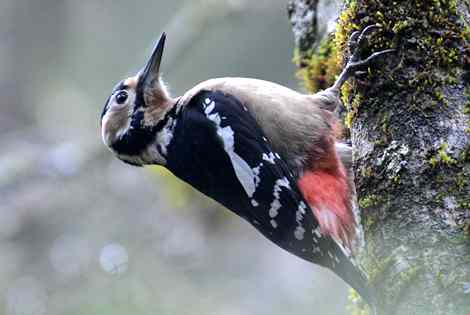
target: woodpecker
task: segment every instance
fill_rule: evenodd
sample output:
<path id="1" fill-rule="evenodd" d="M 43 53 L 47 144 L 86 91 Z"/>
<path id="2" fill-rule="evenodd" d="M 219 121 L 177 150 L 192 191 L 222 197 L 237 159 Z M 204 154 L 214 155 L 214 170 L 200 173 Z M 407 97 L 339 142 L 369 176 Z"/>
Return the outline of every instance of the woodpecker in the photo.
<path id="1" fill-rule="evenodd" d="M 329 268 L 355 289 L 370 304 L 375 304 L 375 297 L 364 275 L 350 257 L 350 248 L 356 232 L 356 224 L 351 205 L 351 190 L 345 165 L 351 165 L 351 149 L 337 140 L 340 124 L 333 111 L 339 104 L 340 89 L 344 82 L 357 71 L 392 50 L 376 52 L 365 59 L 360 59 L 359 52 L 367 37 L 377 26 L 369 26 L 362 31 L 351 34 L 349 45 L 352 53 L 344 69 L 332 87 L 313 95 L 305 95 L 271 82 L 246 78 L 216 78 L 200 83 L 179 97 L 171 97 L 161 79 L 160 68 L 166 35 L 162 34 L 144 68 L 135 75 L 118 83 L 107 100 L 101 116 L 102 139 L 106 146 L 123 162 L 136 166 L 161 165 L 205 195 L 215 200 L 250 223 L 266 237 L 277 245 L 295 255 L 313 263 Z"/>

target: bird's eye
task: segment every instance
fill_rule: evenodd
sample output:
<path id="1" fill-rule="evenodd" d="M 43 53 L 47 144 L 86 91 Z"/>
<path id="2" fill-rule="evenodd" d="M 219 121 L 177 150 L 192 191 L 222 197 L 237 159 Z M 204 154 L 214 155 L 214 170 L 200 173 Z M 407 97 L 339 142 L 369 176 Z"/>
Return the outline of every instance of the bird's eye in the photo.
<path id="1" fill-rule="evenodd" d="M 125 103 L 128 97 L 128 93 L 125 91 L 119 91 L 115 98 L 117 104 L 121 105 L 121 104 Z"/>

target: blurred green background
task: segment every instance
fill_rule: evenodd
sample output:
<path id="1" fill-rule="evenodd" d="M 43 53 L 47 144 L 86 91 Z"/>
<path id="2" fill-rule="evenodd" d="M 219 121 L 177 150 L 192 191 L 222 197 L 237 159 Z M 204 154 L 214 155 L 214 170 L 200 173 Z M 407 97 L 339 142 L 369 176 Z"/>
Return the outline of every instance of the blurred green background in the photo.
<path id="1" fill-rule="evenodd" d="M 99 115 L 111 89 L 117 81 L 135 73 L 142 65 L 161 32 L 166 30 L 168 37 L 163 66 L 164 77 L 174 95 L 179 95 L 200 81 L 217 76 L 243 76 L 271 80 L 299 90 L 292 61 L 293 37 L 287 17 L 285 0 L 202 0 L 144 1 L 0 0 L 0 7 L 0 235 L 0 314 L 16 315 L 71 314 L 217 314 L 232 315 L 265 314 L 345 314 L 347 289 L 343 283 L 329 272 L 288 254 L 265 239 L 246 223 L 189 188 L 159 168 L 132 168 L 115 159 L 100 142 Z"/>

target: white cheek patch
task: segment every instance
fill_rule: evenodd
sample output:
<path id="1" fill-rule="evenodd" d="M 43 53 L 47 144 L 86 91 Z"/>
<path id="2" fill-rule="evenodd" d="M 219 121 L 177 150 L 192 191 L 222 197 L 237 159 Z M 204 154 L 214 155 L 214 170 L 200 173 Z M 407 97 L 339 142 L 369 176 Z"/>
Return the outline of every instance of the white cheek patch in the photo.
<path id="1" fill-rule="evenodd" d="M 102 119 L 102 124 L 101 133 L 103 142 L 109 147 L 115 142 L 121 138 L 125 134 L 126 134 L 131 127 L 131 119 L 126 111 L 125 118 L 119 117 L 119 116 L 124 114 L 116 111 L 112 112 L 111 110 L 105 114 Z M 126 119 L 125 123 L 120 126 L 115 125 L 118 122 Z"/>
<path id="2" fill-rule="evenodd" d="M 115 140 L 120 139 L 123 135 L 127 133 L 130 127 L 131 120 L 130 117 L 127 121 L 127 123 L 116 131 Z"/>
<path id="3" fill-rule="evenodd" d="M 101 131 L 102 140 L 105 145 L 109 147 L 111 146 L 111 135 L 109 131 L 108 132 L 109 116 L 108 114 L 105 114 L 102 120 Z"/>

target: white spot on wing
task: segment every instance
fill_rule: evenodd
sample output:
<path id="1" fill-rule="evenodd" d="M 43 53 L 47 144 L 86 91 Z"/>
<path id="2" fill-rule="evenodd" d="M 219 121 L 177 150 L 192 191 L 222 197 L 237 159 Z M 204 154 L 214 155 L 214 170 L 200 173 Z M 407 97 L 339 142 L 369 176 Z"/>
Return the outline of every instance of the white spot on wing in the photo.
<path id="1" fill-rule="evenodd" d="M 297 226 L 296 230 L 294 232 L 294 236 L 299 240 L 303 240 L 304 236 L 305 230 L 302 226 Z"/>
<path id="2" fill-rule="evenodd" d="M 278 214 L 278 210 L 281 208 L 281 204 L 278 199 L 275 199 L 271 204 L 271 206 L 269 210 L 269 214 L 271 218 L 275 218 Z"/>
<path id="3" fill-rule="evenodd" d="M 250 199 L 252 197 L 260 180 L 259 175 L 261 165 L 253 169 L 248 164 L 245 160 L 234 151 L 234 146 L 235 142 L 233 129 L 229 126 L 221 127 L 221 119 L 219 113 L 213 113 L 215 106 L 215 102 L 206 97 L 205 102 L 206 105 L 204 111 L 208 119 L 209 119 L 215 123 L 217 127 L 217 133 L 224 145 L 224 149 L 229 156 L 238 179 Z M 252 205 L 257 204 L 256 200 Z"/>
<path id="4" fill-rule="evenodd" d="M 306 211 L 306 205 L 302 200 L 299 204 L 298 209 L 296 213 L 296 220 L 297 222 L 301 222 L 303 219 L 303 215 L 305 215 Z"/>
<path id="5" fill-rule="evenodd" d="M 290 189 L 290 185 L 288 180 L 285 176 L 284 178 L 280 179 L 277 180 L 274 186 L 273 191 L 274 200 L 273 201 L 270 205 L 269 214 L 271 218 L 275 218 L 278 214 L 278 210 L 280 209 L 282 205 L 280 202 L 280 192 L 283 186 L 284 187 Z"/>
<path id="6" fill-rule="evenodd" d="M 270 222 L 273 227 L 273 228 L 277 228 L 277 226 L 278 226 L 276 221 L 273 219 L 272 218 Z"/>
<path id="7" fill-rule="evenodd" d="M 229 154 L 237 177 L 247 194 L 251 199 L 256 189 L 255 181 L 253 172 L 251 168 L 240 156 L 235 153 Z"/>
<path id="8" fill-rule="evenodd" d="M 289 180 L 285 177 L 281 178 L 283 179 L 278 179 L 276 182 L 275 189 L 276 191 L 276 185 L 278 188 L 280 192 L 280 187 L 284 187 L 290 189 L 290 187 Z"/>
<path id="9" fill-rule="evenodd" d="M 254 198 L 253 200 L 252 198 L 251 203 L 253 207 L 258 207 L 259 205 L 259 204 Z"/>
<path id="10" fill-rule="evenodd" d="M 275 155 L 271 152 L 268 154 L 264 153 L 262 156 L 263 160 L 270 162 L 271 164 L 275 164 Z"/>
<path id="11" fill-rule="evenodd" d="M 312 230 L 313 234 L 317 236 L 319 238 L 321 238 L 322 235 L 320 231 L 320 227 L 318 226 L 316 229 Z"/>
<path id="12" fill-rule="evenodd" d="M 254 178 L 255 185 L 256 187 L 258 186 L 260 182 L 260 178 L 259 176 L 261 167 L 263 166 L 263 163 L 260 163 L 258 167 L 253 168 Z"/>
<path id="13" fill-rule="evenodd" d="M 212 102 L 208 99 L 205 100 L 206 104 L 205 109 L 204 111 L 207 117 L 212 120 L 215 119 L 217 119 L 217 122 L 216 122 L 219 126 L 220 122 L 220 117 L 218 113 L 210 115 L 213 110 L 214 110 L 215 106 L 215 102 L 213 100 Z M 210 117 L 208 116 L 212 116 L 212 118 Z M 209 102 L 206 101 L 209 100 Z"/>
<path id="14" fill-rule="evenodd" d="M 304 236 L 305 230 L 302 225 L 302 223 L 304 216 L 306 212 L 306 204 L 302 201 L 301 201 L 298 206 L 298 210 L 296 212 L 296 221 L 298 225 L 294 232 L 294 236 L 299 240 L 303 240 Z"/>

